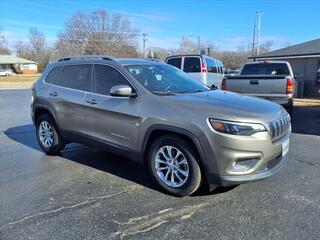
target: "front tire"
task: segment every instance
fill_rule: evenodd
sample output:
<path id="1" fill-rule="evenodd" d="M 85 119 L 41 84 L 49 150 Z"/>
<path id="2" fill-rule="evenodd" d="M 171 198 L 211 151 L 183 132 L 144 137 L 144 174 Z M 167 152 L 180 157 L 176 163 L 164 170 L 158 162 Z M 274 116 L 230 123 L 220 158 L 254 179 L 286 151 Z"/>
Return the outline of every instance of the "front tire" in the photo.
<path id="1" fill-rule="evenodd" d="M 200 188 L 202 178 L 199 164 L 197 161 L 197 155 L 192 146 L 181 138 L 171 135 L 159 137 L 151 146 L 148 155 L 148 165 L 150 173 L 157 184 L 164 190 L 170 194 L 180 197 L 190 195 Z"/>
<path id="2" fill-rule="evenodd" d="M 46 154 L 51 155 L 55 155 L 61 151 L 65 146 L 65 145 L 62 138 L 58 132 L 57 129 L 56 125 L 49 114 L 43 114 L 37 119 L 36 124 L 36 134 L 38 142 L 40 146 Z"/>

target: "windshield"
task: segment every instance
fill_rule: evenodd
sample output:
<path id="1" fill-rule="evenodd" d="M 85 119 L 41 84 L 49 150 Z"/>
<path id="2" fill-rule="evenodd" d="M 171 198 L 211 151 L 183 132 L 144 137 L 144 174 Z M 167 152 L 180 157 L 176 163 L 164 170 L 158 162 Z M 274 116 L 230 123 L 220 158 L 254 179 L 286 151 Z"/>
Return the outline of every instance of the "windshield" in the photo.
<path id="1" fill-rule="evenodd" d="M 132 75 L 148 90 L 156 94 L 165 94 L 188 93 L 207 91 L 211 89 L 195 80 L 182 71 L 176 68 L 169 65 L 155 64 L 157 65 L 133 65 L 125 66 Z"/>

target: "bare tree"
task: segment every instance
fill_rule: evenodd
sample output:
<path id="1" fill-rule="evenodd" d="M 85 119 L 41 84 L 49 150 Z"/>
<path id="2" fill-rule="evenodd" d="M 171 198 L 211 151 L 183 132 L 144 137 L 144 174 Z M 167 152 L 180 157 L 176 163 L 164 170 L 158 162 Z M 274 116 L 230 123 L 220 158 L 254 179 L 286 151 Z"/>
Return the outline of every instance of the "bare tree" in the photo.
<path id="1" fill-rule="evenodd" d="M 0 29 L 0 55 L 7 55 L 11 54 L 11 52 L 7 45 L 7 38 L 5 36 L 4 31 L 3 33 L 2 29 Z"/>
<path id="2" fill-rule="evenodd" d="M 249 56 L 250 56 L 250 52 L 242 51 L 243 50 L 240 50 L 236 51 L 218 51 L 214 53 L 214 57 L 215 57 L 222 61 L 226 69 L 238 69 L 247 61 Z"/>
<path id="3" fill-rule="evenodd" d="M 43 33 L 41 32 L 36 28 L 30 28 L 29 33 L 29 40 L 32 48 L 36 55 L 39 55 L 42 53 L 44 53 L 46 50 L 46 39 Z M 37 56 L 39 57 L 41 56 Z"/>
<path id="4" fill-rule="evenodd" d="M 187 37 L 182 37 L 179 43 L 180 49 L 179 47 L 179 52 L 182 54 L 198 54 L 199 52 L 197 43 L 194 42 Z"/>
<path id="5" fill-rule="evenodd" d="M 48 47 L 46 43 L 46 39 L 43 33 L 37 29 L 35 28 L 31 28 L 29 32 L 29 40 L 28 42 L 18 41 L 15 46 L 16 53 L 18 57 L 24 58 L 27 59 L 32 60 L 38 63 L 38 71 L 42 72 L 45 67 L 50 61 L 52 57 L 53 52 L 52 48 Z"/>
<path id="6" fill-rule="evenodd" d="M 163 48 L 155 47 L 149 47 L 147 50 L 147 57 L 150 58 L 158 59 L 164 61 L 170 54 L 171 56 L 171 51 L 167 49 Z"/>
<path id="7" fill-rule="evenodd" d="M 260 54 L 268 52 L 272 50 L 273 42 L 272 40 L 269 40 L 267 41 L 262 44 L 261 43 L 260 50 Z"/>
<path id="8" fill-rule="evenodd" d="M 31 45 L 32 58 L 31 60 L 38 62 L 38 70 L 42 72 L 45 67 L 50 61 L 50 57 L 52 52 L 51 48 L 48 47 L 46 43 L 46 39 L 43 33 L 37 29 L 35 28 L 31 28 L 30 30 L 29 37 L 30 47 Z"/>
<path id="9" fill-rule="evenodd" d="M 30 46 L 31 45 L 27 43 L 22 41 L 18 41 L 15 45 L 15 51 L 17 56 L 25 59 L 32 59 L 33 57 L 32 50 Z"/>
<path id="10" fill-rule="evenodd" d="M 131 57 L 137 56 L 136 46 L 137 32 L 132 29 L 131 24 L 128 20 L 122 18 L 122 16 L 118 14 L 109 15 L 106 10 L 99 10 L 86 14 L 87 13 L 78 12 L 71 17 L 66 23 L 64 29 L 58 36 L 57 48 L 61 56 L 66 55 L 95 54 L 99 54 L 112 55 L 118 57 L 126 56 Z"/>

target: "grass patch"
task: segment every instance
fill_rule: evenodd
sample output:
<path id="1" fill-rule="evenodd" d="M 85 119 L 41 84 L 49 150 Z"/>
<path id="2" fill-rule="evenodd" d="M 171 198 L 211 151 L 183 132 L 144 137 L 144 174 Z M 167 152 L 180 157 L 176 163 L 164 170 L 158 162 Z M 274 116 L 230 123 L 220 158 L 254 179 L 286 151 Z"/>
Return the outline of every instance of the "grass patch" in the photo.
<path id="1" fill-rule="evenodd" d="M 0 82 L 32 82 L 36 81 L 39 77 L 41 75 L 30 75 L 32 76 L 24 75 L 16 75 L 14 76 L 4 77 L 0 77 Z"/>

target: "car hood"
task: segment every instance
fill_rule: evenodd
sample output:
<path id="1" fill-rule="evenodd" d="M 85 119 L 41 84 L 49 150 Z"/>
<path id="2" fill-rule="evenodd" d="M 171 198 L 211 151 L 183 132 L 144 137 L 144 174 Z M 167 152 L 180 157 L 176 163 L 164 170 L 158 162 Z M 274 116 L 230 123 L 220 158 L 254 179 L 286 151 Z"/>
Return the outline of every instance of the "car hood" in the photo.
<path id="1" fill-rule="evenodd" d="M 211 91 L 189 94 L 174 95 L 165 97 L 169 104 L 172 104 L 180 108 L 191 111 L 195 114 L 200 114 L 206 117 L 227 120 L 233 121 L 265 123 L 281 117 L 287 114 L 284 108 L 281 106 L 268 100 L 260 99 L 262 98 L 251 97 L 226 91 L 216 90 Z"/>

